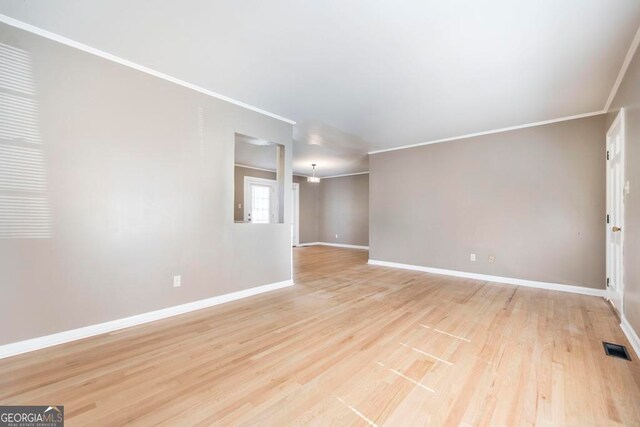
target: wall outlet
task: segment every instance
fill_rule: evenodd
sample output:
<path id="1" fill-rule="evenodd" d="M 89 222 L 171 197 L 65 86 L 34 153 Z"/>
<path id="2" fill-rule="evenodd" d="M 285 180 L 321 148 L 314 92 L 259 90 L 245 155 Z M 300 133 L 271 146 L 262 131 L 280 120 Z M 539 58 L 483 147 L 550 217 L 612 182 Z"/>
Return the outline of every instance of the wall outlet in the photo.
<path id="1" fill-rule="evenodd" d="M 471 255 L 470 253 L 470 261 L 475 262 L 476 260 L 476 254 L 472 253 Z"/>
<path id="2" fill-rule="evenodd" d="M 494 263 L 496 259 L 497 258 L 493 255 L 490 255 L 488 258 L 489 263 Z"/>
<path id="3" fill-rule="evenodd" d="M 335 234 L 335 238 L 337 239 L 338 238 L 338 234 Z"/>
<path id="4" fill-rule="evenodd" d="M 180 287 L 181 285 L 181 276 L 179 275 L 177 275 L 173 277 L 173 287 Z"/>

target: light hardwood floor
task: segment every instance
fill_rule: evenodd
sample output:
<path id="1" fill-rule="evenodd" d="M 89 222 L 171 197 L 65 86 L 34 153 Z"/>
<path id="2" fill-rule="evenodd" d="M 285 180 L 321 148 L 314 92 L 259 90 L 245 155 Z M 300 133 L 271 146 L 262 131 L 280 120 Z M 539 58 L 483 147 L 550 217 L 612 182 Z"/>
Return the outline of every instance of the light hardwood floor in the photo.
<path id="1" fill-rule="evenodd" d="M 294 249 L 297 286 L 157 322 L 0 361 L 0 404 L 65 404 L 67 425 L 121 425 L 127 423 L 143 425 L 328 425 L 552 425 L 640 425 L 640 365 L 634 353 L 632 363 L 603 355 L 602 340 L 628 344 L 610 307 L 599 298 L 392 269 L 367 265 L 367 251 L 317 247 Z"/>

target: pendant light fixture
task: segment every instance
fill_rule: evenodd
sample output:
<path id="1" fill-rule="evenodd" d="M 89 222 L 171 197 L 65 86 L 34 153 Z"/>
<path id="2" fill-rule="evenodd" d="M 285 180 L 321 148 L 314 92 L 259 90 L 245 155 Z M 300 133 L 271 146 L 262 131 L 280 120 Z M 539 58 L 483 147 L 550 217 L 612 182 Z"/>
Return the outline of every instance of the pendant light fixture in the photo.
<path id="1" fill-rule="evenodd" d="M 320 182 L 320 178 L 319 177 L 315 177 L 315 170 L 316 164 L 312 164 L 313 172 L 313 173 L 312 177 L 307 177 L 307 182 L 312 183 L 318 183 Z"/>

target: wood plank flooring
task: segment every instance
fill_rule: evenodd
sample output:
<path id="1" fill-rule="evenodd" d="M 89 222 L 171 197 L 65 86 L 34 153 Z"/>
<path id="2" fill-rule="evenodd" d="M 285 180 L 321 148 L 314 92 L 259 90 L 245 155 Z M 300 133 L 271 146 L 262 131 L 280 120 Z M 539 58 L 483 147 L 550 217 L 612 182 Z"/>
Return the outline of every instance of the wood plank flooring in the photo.
<path id="1" fill-rule="evenodd" d="M 398 425 L 573 425 L 640 425 L 640 365 L 634 353 L 631 362 L 604 356 L 602 340 L 628 345 L 609 306 L 600 298 L 519 287 L 367 265 L 367 251 L 316 246 L 294 249 L 296 286 L 204 310 L 0 361 L 0 404 L 65 404 L 67 425 Z"/>

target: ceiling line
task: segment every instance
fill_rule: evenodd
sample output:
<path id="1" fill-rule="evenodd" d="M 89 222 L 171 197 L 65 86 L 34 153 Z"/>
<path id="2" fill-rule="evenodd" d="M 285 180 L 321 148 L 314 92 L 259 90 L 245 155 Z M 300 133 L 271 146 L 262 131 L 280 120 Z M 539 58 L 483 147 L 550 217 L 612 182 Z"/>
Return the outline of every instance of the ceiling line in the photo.
<path id="1" fill-rule="evenodd" d="M 320 179 L 327 179 L 352 176 L 360 175 L 369 174 L 369 171 L 363 171 L 365 172 L 360 172 L 344 174 L 329 176 L 325 176 L 323 177 L 319 176 Z M 246 165 L 239 163 L 234 163 L 234 166 L 244 168 L 256 170 L 269 172 L 276 173 L 276 169 L 270 169 L 257 167 Z M 298 173 L 292 172 L 292 175 L 295 176 L 308 178 L 310 176 Z"/>
<path id="2" fill-rule="evenodd" d="M 335 178 L 352 176 L 368 174 L 371 172 L 367 171 L 363 171 L 365 172 L 360 172 L 344 174 L 330 176 L 322 177 L 319 178 L 323 179 L 328 179 Z"/>
<path id="3" fill-rule="evenodd" d="M 120 64 L 207 95 L 264 115 L 295 125 L 295 121 L 267 111 L 187 82 L 138 64 L 49 31 L 5 15 L 0 14 L 0 22 L 35 34 Z M 640 27 L 634 37 L 608 99 L 603 110 L 539 122 L 503 128 L 429 141 L 392 148 L 369 151 L 368 154 L 373 154 L 456 140 L 542 125 L 592 116 L 607 113 L 632 59 L 640 43 Z"/>
<path id="4" fill-rule="evenodd" d="M 427 145 L 458 140 L 487 135 L 509 131 L 550 124 L 566 121 L 583 118 L 604 114 L 607 112 L 604 110 L 597 111 L 570 116 L 520 125 L 496 129 L 446 138 L 424 142 L 385 149 L 376 150 L 368 152 L 369 155 L 405 149 Z"/>
<path id="5" fill-rule="evenodd" d="M 269 169 L 250 166 L 238 163 L 234 163 L 234 166 L 244 168 L 269 172 L 276 173 L 278 172 L 274 169 Z M 297 176 L 299 177 L 308 178 L 309 176 L 293 172 L 292 171 L 292 176 Z"/>
<path id="6" fill-rule="evenodd" d="M 606 102 L 604 107 L 604 111 L 608 112 L 620 86 L 623 80 L 627 70 L 634 56 L 640 42 L 640 27 L 639 27 L 630 46 L 614 84 L 610 94 Z"/>
<path id="7" fill-rule="evenodd" d="M 241 107 L 285 122 L 292 125 L 297 123 L 292 120 L 245 103 L 209 90 L 147 67 L 73 40 L 66 37 L 35 26 L 5 15 L 0 14 L 0 21 L 6 24 L 63 44 L 97 56 L 173 83 L 204 94 L 230 103 Z"/>
<path id="8" fill-rule="evenodd" d="M 271 169 L 258 167 L 251 166 L 239 163 L 234 163 L 234 166 L 243 168 L 256 170 L 269 172 L 276 173 L 276 171 L 275 169 Z"/>

